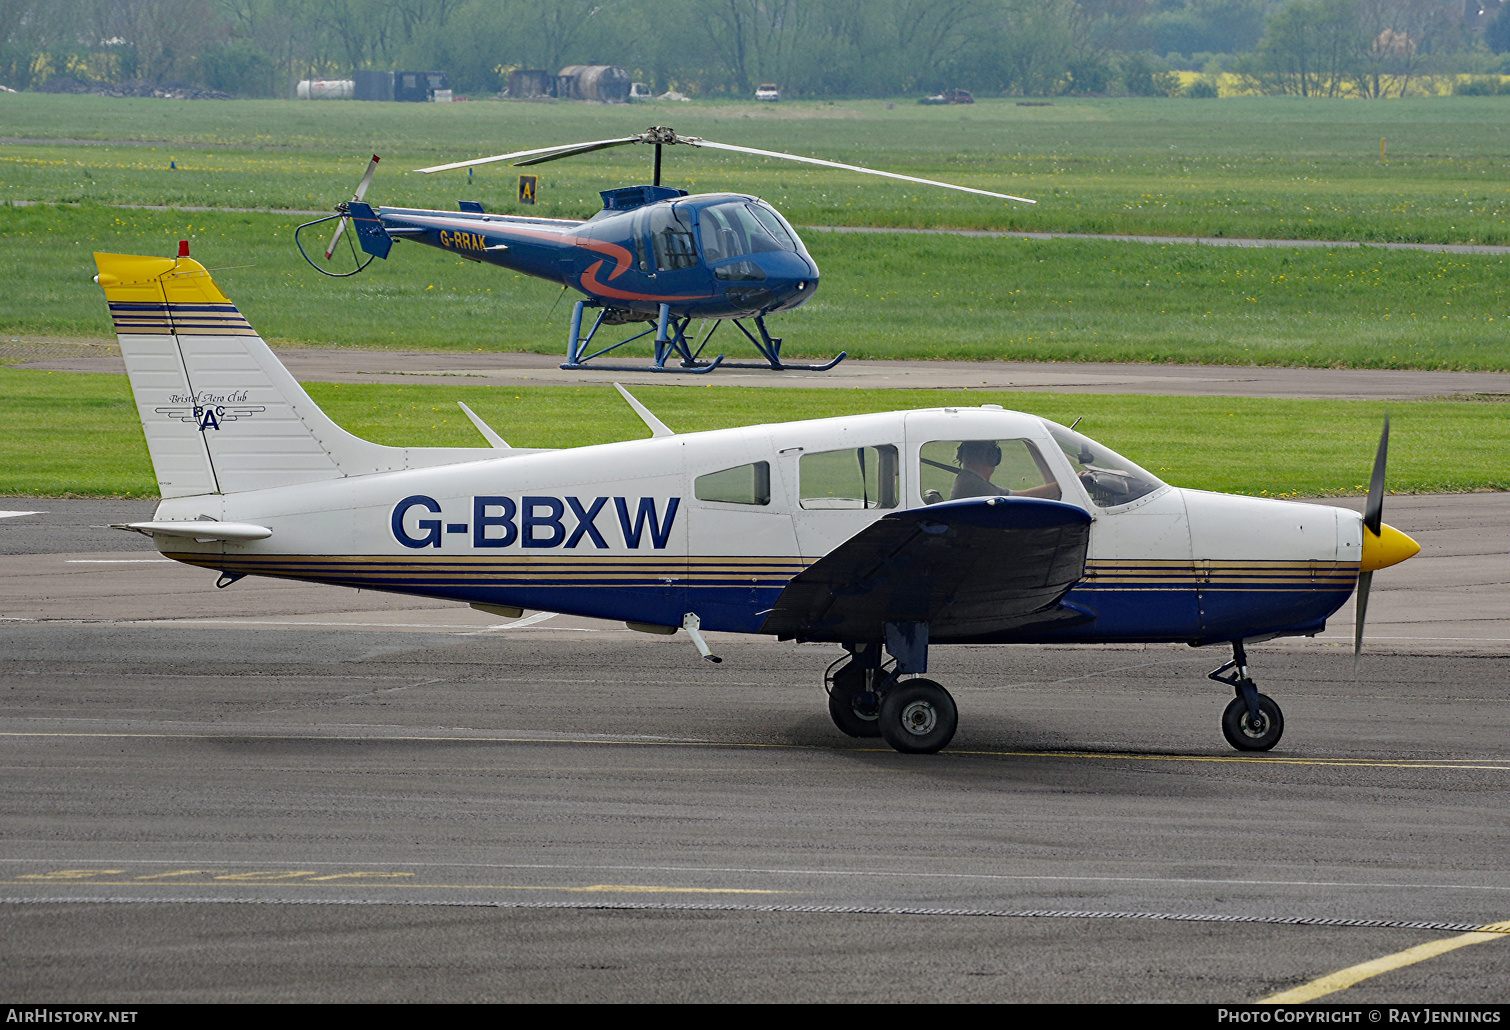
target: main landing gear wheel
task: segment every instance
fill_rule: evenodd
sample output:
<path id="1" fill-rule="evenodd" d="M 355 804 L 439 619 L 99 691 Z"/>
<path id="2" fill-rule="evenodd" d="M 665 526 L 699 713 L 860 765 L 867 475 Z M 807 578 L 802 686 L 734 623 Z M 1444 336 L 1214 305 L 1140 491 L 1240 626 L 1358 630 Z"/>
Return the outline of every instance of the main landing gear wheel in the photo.
<path id="1" fill-rule="evenodd" d="M 849 663 L 834 673 L 828 695 L 830 715 L 836 727 L 849 736 L 859 738 L 873 738 L 881 736 L 878 718 L 877 694 L 865 689 L 866 670 Z"/>
<path id="2" fill-rule="evenodd" d="M 926 679 L 911 679 L 891 687 L 883 697 L 878 720 L 880 734 L 890 746 L 902 753 L 930 754 L 938 752 L 950 742 L 957 727 L 957 708 L 951 696 L 941 685 Z"/>
<path id="3" fill-rule="evenodd" d="M 1280 707 L 1267 695 L 1257 694 L 1258 713 L 1256 718 L 1250 714 L 1246 701 L 1241 697 L 1234 698 L 1227 706 L 1222 717 L 1222 729 L 1227 741 L 1236 749 L 1243 751 L 1267 751 L 1278 743 L 1283 733 L 1284 721 Z"/>

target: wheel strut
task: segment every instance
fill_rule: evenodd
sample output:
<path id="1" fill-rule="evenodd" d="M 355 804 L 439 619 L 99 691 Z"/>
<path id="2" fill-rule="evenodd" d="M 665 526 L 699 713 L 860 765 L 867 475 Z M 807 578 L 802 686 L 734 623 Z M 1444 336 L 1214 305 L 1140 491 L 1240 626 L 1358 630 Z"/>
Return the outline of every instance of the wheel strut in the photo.
<path id="1" fill-rule="evenodd" d="M 1241 699 L 1247 707 L 1250 718 L 1259 719 L 1259 694 L 1255 685 L 1249 674 L 1246 653 L 1241 640 L 1236 640 L 1232 642 L 1234 658 L 1207 675 L 1211 680 L 1227 684 L 1233 687 L 1237 698 Z"/>
<path id="2" fill-rule="evenodd" d="M 1222 722 L 1224 736 L 1233 747 L 1242 751 L 1267 751 L 1278 743 L 1284 728 L 1283 715 L 1277 703 L 1259 692 L 1249 674 L 1246 654 L 1241 639 L 1233 642 L 1233 658 L 1208 675 L 1210 679 L 1232 686 L 1236 695 L 1223 712 Z"/>

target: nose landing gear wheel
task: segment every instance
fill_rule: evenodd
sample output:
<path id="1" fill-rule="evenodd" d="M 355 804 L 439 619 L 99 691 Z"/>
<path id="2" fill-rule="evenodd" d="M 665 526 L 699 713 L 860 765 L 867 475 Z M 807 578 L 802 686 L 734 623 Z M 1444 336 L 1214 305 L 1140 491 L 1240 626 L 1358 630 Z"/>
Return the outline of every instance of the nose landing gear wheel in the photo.
<path id="1" fill-rule="evenodd" d="M 1256 720 L 1250 713 L 1243 697 L 1234 698 L 1227 706 L 1222 717 L 1222 727 L 1224 735 L 1231 746 L 1240 751 L 1266 751 L 1274 747 L 1280 740 L 1284 727 L 1283 715 L 1278 705 L 1267 695 L 1257 694 L 1258 714 Z"/>
<path id="2" fill-rule="evenodd" d="M 951 696 L 941 685 L 926 679 L 912 679 L 898 684 L 887 691 L 882 701 L 878 720 L 880 734 L 890 746 L 902 753 L 930 754 L 938 752 L 950 742 L 957 727 L 957 708 Z"/>
<path id="3" fill-rule="evenodd" d="M 865 670 L 846 665 L 834 674 L 828 696 L 830 715 L 835 725 L 848 736 L 859 738 L 873 738 L 881 736 L 878 718 L 879 708 L 877 695 L 872 691 L 865 690 Z"/>

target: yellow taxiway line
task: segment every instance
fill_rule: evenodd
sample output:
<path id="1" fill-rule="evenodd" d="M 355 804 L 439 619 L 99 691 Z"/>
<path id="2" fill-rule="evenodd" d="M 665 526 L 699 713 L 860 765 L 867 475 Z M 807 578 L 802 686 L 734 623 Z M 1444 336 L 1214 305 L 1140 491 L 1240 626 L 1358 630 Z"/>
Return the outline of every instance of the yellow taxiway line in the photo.
<path id="1" fill-rule="evenodd" d="M 1510 935 L 1510 921 L 1484 925 L 1479 930 L 1423 944 L 1386 956 L 1339 970 L 1300 986 L 1259 1000 L 1257 1004 L 1293 1004 L 1309 1002 L 1346 989 L 1364 980 L 1438 956 L 1465 946 L 1505 939 Z"/>

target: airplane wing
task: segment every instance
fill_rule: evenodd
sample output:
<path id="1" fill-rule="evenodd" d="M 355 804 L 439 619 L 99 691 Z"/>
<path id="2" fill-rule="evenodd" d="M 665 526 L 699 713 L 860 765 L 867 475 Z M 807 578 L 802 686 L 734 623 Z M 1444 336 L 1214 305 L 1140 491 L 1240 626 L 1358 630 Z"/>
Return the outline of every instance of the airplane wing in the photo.
<path id="1" fill-rule="evenodd" d="M 986 635 L 1043 618 L 1083 576 L 1092 517 L 1081 508 L 1062 502 L 1022 497 L 987 497 L 942 503 L 885 515 L 789 581 L 760 630 L 786 639 L 859 641 L 880 640 L 887 621 L 927 622 L 932 639 Z"/>

